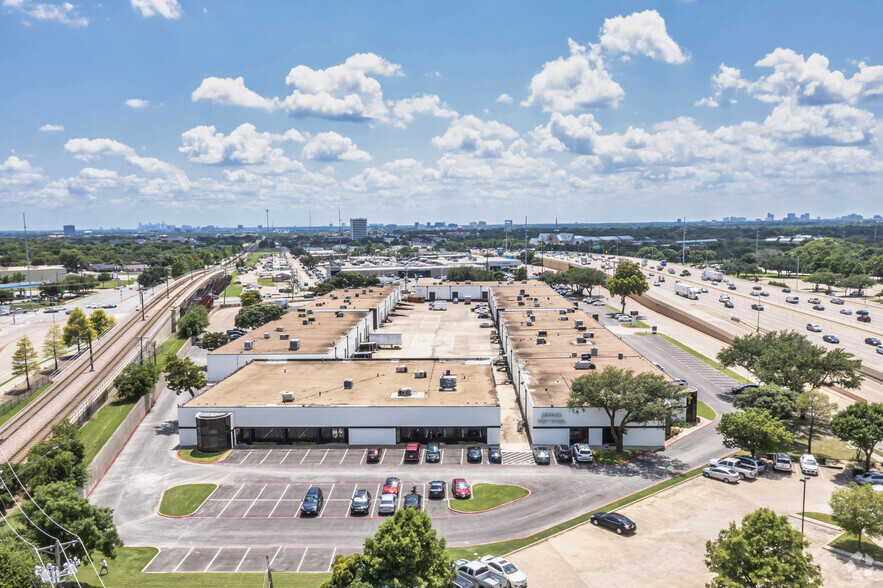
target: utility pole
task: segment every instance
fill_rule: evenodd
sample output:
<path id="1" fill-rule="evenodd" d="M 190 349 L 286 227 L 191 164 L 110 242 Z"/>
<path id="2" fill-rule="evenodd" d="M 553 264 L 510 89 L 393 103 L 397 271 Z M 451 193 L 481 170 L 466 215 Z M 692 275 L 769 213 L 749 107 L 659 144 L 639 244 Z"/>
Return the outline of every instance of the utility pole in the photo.
<path id="1" fill-rule="evenodd" d="M 525 216 L 524 231 L 524 258 L 525 268 L 528 273 L 529 278 L 529 273 L 527 259 L 527 245 L 528 241 L 527 232 L 527 223 L 529 217 Z"/>
<path id="2" fill-rule="evenodd" d="M 35 571 L 40 579 L 54 586 L 60 585 L 66 580 L 75 574 L 80 564 L 80 559 L 76 557 L 70 558 L 63 567 L 61 563 L 61 556 L 65 547 L 69 547 L 78 543 L 78 541 L 74 540 L 62 543 L 55 537 L 55 543 L 51 546 L 36 549 L 37 552 L 45 552 L 54 554 L 55 564 L 54 569 L 51 564 L 44 566 L 38 566 Z"/>
<path id="3" fill-rule="evenodd" d="M 682 250 L 682 265 L 686 264 L 685 263 L 685 257 L 686 235 L 686 221 L 687 223 L 686 217 L 684 217 L 683 222 L 683 227 Z"/>
<path id="4" fill-rule="evenodd" d="M 266 216 L 266 221 L 267 223 L 266 228 L 266 232 L 267 246 L 269 250 L 269 237 L 270 233 L 269 224 L 269 210 L 265 208 Z"/>
<path id="5" fill-rule="evenodd" d="M 755 256 L 757 256 L 759 248 L 758 246 L 759 242 L 759 224 L 756 228 L 756 235 L 755 252 Z"/>
<path id="6" fill-rule="evenodd" d="M 27 275 L 28 281 L 28 292 L 29 296 L 30 308 L 33 313 L 34 309 L 34 305 L 33 305 L 31 272 L 29 258 L 26 219 L 24 211 L 22 214 L 23 218 L 23 223 L 26 252 Z"/>
<path id="7" fill-rule="evenodd" d="M 144 305 L 143 290 L 143 286 L 139 286 L 139 293 L 141 305 L 142 322 L 146 320 L 145 316 Z"/>

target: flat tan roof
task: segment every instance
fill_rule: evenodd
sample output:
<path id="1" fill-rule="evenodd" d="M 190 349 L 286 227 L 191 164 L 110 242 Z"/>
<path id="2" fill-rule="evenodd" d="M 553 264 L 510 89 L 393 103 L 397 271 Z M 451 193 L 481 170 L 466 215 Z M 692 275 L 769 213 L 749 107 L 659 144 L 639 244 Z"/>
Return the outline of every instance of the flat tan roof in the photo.
<path id="1" fill-rule="evenodd" d="M 395 360 L 273 361 L 259 360 L 251 363 L 186 404 L 187 407 L 235 407 L 283 404 L 281 391 L 290 391 L 294 393 L 293 405 L 318 406 L 496 406 L 498 402 L 496 397 L 493 369 L 489 362 L 458 362 L 431 360 L 400 359 Z M 457 388 L 453 391 L 440 391 L 439 379 L 447 370 L 457 377 Z M 397 391 L 403 387 L 411 387 L 412 397 L 397 397 Z M 353 379 L 354 389 L 343 389 L 344 379 Z M 417 370 L 425 370 L 427 377 L 418 379 L 413 373 Z M 408 373 L 395 373 L 398 365 L 407 365 Z"/>
<path id="2" fill-rule="evenodd" d="M 491 288 L 491 294 L 494 299 L 496 308 L 500 310 L 521 309 L 557 309 L 573 307 L 573 302 L 567 300 L 548 285 L 542 282 L 535 284 L 514 284 L 502 286 L 495 286 Z M 525 294 L 520 294 L 523 289 Z"/>
<path id="3" fill-rule="evenodd" d="M 430 278 L 425 277 L 417 279 L 417 286 L 430 286 L 434 285 L 441 286 L 459 285 L 474 285 L 497 286 L 503 287 L 510 286 L 506 281 L 471 281 L 467 284 L 467 281 L 448 281 L 437 278 Z M 525 283 L 519 281 L 511 283 L 511 286 L 529 287 L 546 286 L 546 283 L 536 280 L 530 280 Z"/>
<path id="4" fill-rule="evenodd" d="M 266 324 L 236 340 L 229 342 L 211 353 L 220 355 L 239 354 L 308 354 L 325 352 L 344 337 L 362 320 L 369 315 L 367 310 L 344 312 L 342 317 L 337 317 L 335 312 L 315 312 L 302 318 L 297 311 L 289 312 L 279 319 Z M 300 339 L 301 345 L 298 351 L 289 351 L 290 340 L 280 339 L 281 334 L 287 334 L 290 339 Z M 244 340 L 253 341 L 252 350 L 245 350 Z M 302 324 L 305 319 L 316 318 L 307 325 Z M 264 333 L 269 333 L 270 338 L 264 338 Z M 277 331 L 277 327 L 283 327 L 283 331 Z"/>
<path id="5" fill-rule="evenodd" d="M 369 288 L 355 288 L 335 290 L 321 297 L 312 300 L 304 304 L 296 305 L 297 309 L 337 310 L 346 309 L 372 309 L 377 307 L 396 290 L 397 286 L 378 286 Z"/>

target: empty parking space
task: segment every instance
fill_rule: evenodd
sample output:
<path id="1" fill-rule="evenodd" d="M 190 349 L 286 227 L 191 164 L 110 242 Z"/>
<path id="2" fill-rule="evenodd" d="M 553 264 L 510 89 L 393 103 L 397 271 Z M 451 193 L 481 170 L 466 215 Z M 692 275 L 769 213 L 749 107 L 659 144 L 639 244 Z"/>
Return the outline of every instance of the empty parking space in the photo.
<path id="1" fill-rule="evenodd" d="M 177 569 L 178 572 L 203 572 L 208 569 L 220 550 L 216 548 L 194 548 L 189 552 L 184 560 L 180 564 Z"/>
<path id="2" fill-rule="evenodd" d="M 443 516 L 452 514 L 448 506 L 448 499 L 428 499 L 424 501 L 424 509 L 430 517 L 437 516 Z"/>
<path id="3" fill-rule="evenodd" d="M 446 448 L 442 450 L 442 458 L 441 463 L 448 465 L 461 465 L 464 461 L 464 451 L 462 448 L 455 447 L 451 448 Z"/>
<path id="4" fill-rule="evenodd" d="M 309 547 L 306 551 L 298 571 L 303 572 L 326 572 L 330 571 L 331 563 L 336 552 L 336 548 L 329 548 Z"/>
<path id="5" fill-rule="evenodd" d="M 229 573 L 236 572 L 249 550 L 249 548 L 233 547 L 226 547 L 218 550 L 214 562 L 209 566 L 210 571 L 217 572 L 224 572 Z"/>
<path id="6" fill-rule="evenodd" d="M 403 463 L 404 452 L 404 448 L 390 448 L 383 450 L 381 462 L 383 464 L 390 464 L 394 465 Z"/>

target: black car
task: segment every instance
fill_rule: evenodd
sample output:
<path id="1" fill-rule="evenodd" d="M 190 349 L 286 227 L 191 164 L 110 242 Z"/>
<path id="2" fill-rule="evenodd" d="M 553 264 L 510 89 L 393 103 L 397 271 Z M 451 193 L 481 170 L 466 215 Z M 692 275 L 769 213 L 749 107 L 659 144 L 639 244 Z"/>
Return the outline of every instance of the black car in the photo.
<path id="1" fill-rule="evenodd" d="M 865 344 L 872 345 L 874 346 L 881 345 L 881 341 L 877 338 L 873 337 L 869 337 L 864 340 Z"/>
<path id="2" fill-rule="evenodd" d="M 735 285 L 736 284 L 730 284 L 728 287 L 729 290 L 735 290 L 737 289 Z"/>
<path id="3" fill-rule="evenodd" d="M 480 447 L 476 446 L 472 446 L 467 449 L 466 453 L 467 463 L 480 463 L 482 460 L 482 451 Z"/>
<path id="4" fill-rule="evenodd" d="M 623 515 L 613 512 L 598 512 L 591 516 L 591 523 L 596 526 L 604 526 L 613 530 L 618 534 L 630 534 L 636 532 L 636 524 L 627 517 Z"/>
<path id="5" fill-rule="evenodd" d="M 734 305 L 732 301 L 728 300 L 724 302 L 724 306 L 727 308 L 734 308 Z"/>
<path id="6" fill-rule="evenodd" d="M 751 307 L 752 311 L 753 310 L 763 311 L 764 309 L 763 305 L 759 304 L 752 304 Z"/>
<path id="7" fill-rule="evenodd" d="M 819 311 L 823 311 L 824 310 L 824 306 L 820 304 L 815 304 L 817 305 L 813 305 L 812 309 L 815 310 Z"/>
<path id="8" fill-rule="evenodd" d="M 570 447 L 567 445 L 556 445 L 554 449 L 554 453 L 557 461 L 560 463 L 572 463 L 572 455 Z"/>
<path id="9" fill-rule="evenodd" d="M 435 442 L 431 442 L 427 444 L 424 459 L 425 463 L 439 463 L 441 460 L 441 452 L 439 443 Z"/>
<path id="10" fill-rule="evenodd" d="M 549 465 L 551 462 L 551 454 L 548 448 L 543 446 L 538 446 L 533 449 L 535 462 L 540 465 Z"/>
<path id="11" fill-rule="evenodd" d="M 498 464 L 502 463 L 502 453 L 501 448 L 497 447 L 493 447 L 488 449 L 488 459 L 489 463 L 493 463 Z"/>
<path id="12" fill-rule="evenodd" d="M 866 315 L 861 315 L 857 316 L 857 321 L 862 322 L 869 323 L 871 322 L 871 318 L 869 315 L 865 314 Z"/>
<path id="13" fill-rule="evenodd" d="M 749 388 L 758 388 L 759 386 L 758 384 L 747 383 L 743 384 L 737 384 L 731 388 L 731 393 L 735 395 L 740 393 Z"/>
<path id="14" fill-rule="evenodd" d="M 781 291 L 784 293 L 791 293 L 791 289 L 789 288 L 783 288 Z"/>
<path id="15" fill-rule="evenodd" d="M 356 494 L 352 497 L 350 510 L 353 515 L 360 514 L 369 514 L 371 507 L 371 493 L 367 490 L 361 489 L 356 491 Z"/>
<path id="16" fill-rule="evenodd" d="M 831 335 L 825 335 L 821 338 L 826 342 L 835 344 L 839 344 L 839 340 L 840 339 L 835 336 Z"/>
<path id="17" fill-rule="evenodd" d="M 303 500 L 301 507 L 301 511 L 302 515 L 318 515 L 321 511 L 324 500 L 323 494 L 321 488 L 317 487 L 310 487 Z"/>
<path id="18" fill-rule="evenodd" d="M 381 450 L 378 448 L 368 448 L 366 455 L 366 463 L 379 463 L 381 459 Z"/>
<path id="19" fill-rule="evenodd" d="M 444 499 L 446 496 L 446 481 L 432 481 L 429 483 L 428 494 L 428 498 L 439 498 Z"/>
<path id="20" fill-rule="evenodd" d="M 406 509 L 410 508 L 420 510 L 422 509 L 422 496 L 415 490 L 408 494 L 404 497 L 404 508 Z"/>

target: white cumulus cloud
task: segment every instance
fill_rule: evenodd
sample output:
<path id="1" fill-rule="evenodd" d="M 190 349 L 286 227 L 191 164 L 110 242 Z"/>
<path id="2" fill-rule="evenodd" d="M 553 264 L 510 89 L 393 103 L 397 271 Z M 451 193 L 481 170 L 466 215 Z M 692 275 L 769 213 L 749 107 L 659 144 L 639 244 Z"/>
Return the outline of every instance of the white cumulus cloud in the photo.
<path id="1" fill-rule="evenodd" d="M 125 101 L 125 104 L 131 108 L 136 109 L 140 109 L 145 108 L 150 105 L 150 101 L 141 99 L 132 98 Z"/>
<path id="2" fill-rule="evenodd" d="M 183 15 L 183 11 L 177 0 L 131 0 L 131 4 L 132 8 L 140 12 L 142 17 L 150 17 L 157 15 L 167 19 L 178 19 Z"/>
<path id="3" fill-rule="evenodd" d="M 505 93 L 504 93 L 497 97 L 498 98 L 494 101 L 497 103 L 509 104 L 513 103 L 514 99 L 509 94 Z"/>
<path id="4" fill-rule="evenodd" d="M 678 64 L 683 63 L 689 59 L 677 44 L 668 34 L 664 20 L 656 10 L 647 10 L 642 12 L 637 12 L 627 16 L 618 16 L 610 19 L 606 19 L 601 29 L 600 43 L 601 47 L 612 54 L 622 53 L 629 54 L 638 54 L 669 63 Z"/>
<path id="5" fill-rule="evenodd" d="M 278 99 L 268 99 L 246 88 L 242 77 L 232 78 L 224 78 L 210 77 L 204 79 L 196 90 L 191 94 L 191 101 L 196 102 L 202 100 L 206 100 L 216 104 L 230 105 L 262 109 L 272 112 L 278 105 Z"/>
<path id="6" fill-rule="evenodd" d="M 93 139 L 81 138 L 76 138 L 68 140 L 64 147 L 65 151 L 73 155 L 74 158 L 84 161 L 92 161 L 97 159 L 103 155 L 126 155 L 133 154 L 134 150 L 129 146 L 114 140 L 106 138 Z"/>
<path id="7" fill-rule="evenodd" d="M 188 156 L 191 161 L 204 164 L 242 164 L 249 165 L 266 164 L 275 159 L 279 159 L 283 154 L 282 149 L 272 147 L 273 142 L 290 141 L 304 142 L 305 137 L 293 128 L 283 134 L 275 134 L 267 132 L 258 132 L 253 124 L 245 123 L 235 129 L 228 135 L 218 132 L 214 126 L 199 126 L 182 133 L 182 144 L 178 150 Z"/>
<path id="8" fill-rule="evenodd" d="M 89 19 L 81 16 L 78 12 L 78 7 L 70 3 L 66 2 L 57 4 L 33 2 L 29 0 L 3 0 L 3 7 L 18 11 L 29 17 L 39 21 L 54 21 L 72 27 L 84 27 L 88 25 Z"/>
<path id="9" fill-rule="evenodd" d="M 357 161 L 367 161 L 372 158 L 368 153 L 359 149 L 352 139 L 332 131 L 319 133 L 308 141 L 302 151 L 303 158 L 320 161 L 336 161 L 340 160 Z"/>
<path id="10" fill-rule="evenodd" d="M 443 118 L 456 118 L 459 114 L 439 99 L 438 95 L 431 95 L 423 94 L 391 103 L 395 126 L 401 128 L 405 127 L 414 120 L 416 114 L 420 114 Z"/>
<path id="11" fill-rule="evenodd" d="M 131 166 L 149 173 L 158 174 L 166 174 L 183 173 L 177 167 L 167 162 L 151 157 L 143 157 L 135 155 L 126 156 L 126 162 Z"/>
<path id="12" fill-rule="evenodd" d="M 431 141 L 434 146 L 445 151 L 471 153 L 478 157 L 485 158 L 497 158 L 502 155 L 504 148 L 503 140 L 515 140 L 519 134 L 513 129 L 497 121 L 484 121 L 472 115 L 467 115 L 452 121 L 444 135 L 434 137 Z"/>
<path id="13" fill-rule="evenodd" d="M 44 132 L 55 132 L 64 131 L 64 126 L 60 125 L 50 124 L 48 123 L 41 126 L 37 131 Z"/>

